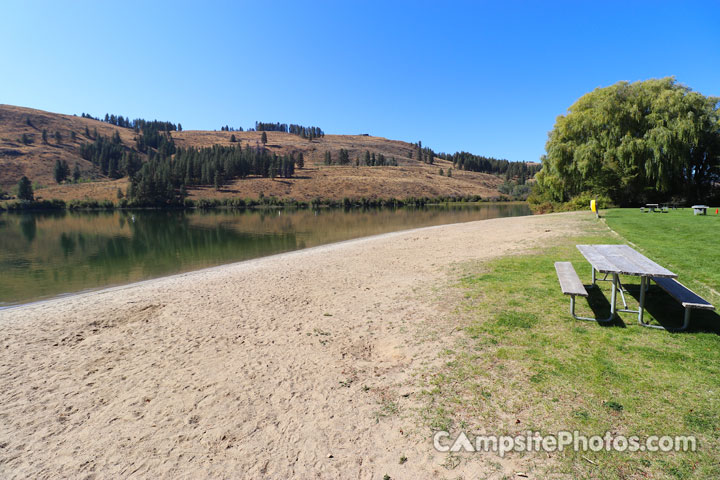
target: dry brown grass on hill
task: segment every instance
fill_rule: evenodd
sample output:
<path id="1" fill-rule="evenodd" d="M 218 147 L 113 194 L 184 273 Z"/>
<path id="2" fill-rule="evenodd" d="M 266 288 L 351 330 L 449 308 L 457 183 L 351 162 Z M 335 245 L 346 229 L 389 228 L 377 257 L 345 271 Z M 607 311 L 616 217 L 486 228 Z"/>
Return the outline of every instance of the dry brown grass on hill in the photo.
<path id="1" fill-rule="evenodd" d="M 308 201 L 318 197 L 338 200 L 345 198 L 389 198 L 459 196 L 479 195 L 486 198 L 498 196 L 497 186 L 503 181 L 495 176 L 471 172 L 454 172 L 452 178 L 438 175 L 438 169 L 451 167 L 450 162 L 440 162 L 441 166 L 360 167 L 348 166 L 332 166 L 314 167 L 297 170 L 295 178 L 260 178 L 237 180 L 217 191 L 212 187 L 203 187 L 190 190 L 190 198 L 258 198 L 262 192 L 265 197 L 292 198 L 302 201 Z"/>
<path id="2" fill-rule="evenodd" d="M 55 160 L 66 160 L 72 169 L 77 162 L 85 178 L 96 179 L 102 178 L 92 163 L 81 158 L 79 150 L 82 143 L 94 141 L 85 135 L 86 125 L 91 133 L 96 129 L 99 135 L 112 136 L 117 129 L 123 142 L 128 145 L 134 144 L 134 131 L 121 128 L 102 122 L 70 115 L 59 114 L 21 107 L 0 104 L 0 187 L 8 189 L 16 184 L 21 176 L 25 175 L 33 181 L 43 185 L 55 185 L 53 174 Z M 25 133 L 32 141 L 27 146 L 20 140 Z M 47 143 L 43 143 L 42 136 L 43 129 L 47 130 L 48 137 Z M 62 138 L 59 144 L 54 137 L 55 131 L 60 132 Z M 75 132 L 76 138 L 72 139 L 71 132 Z"/>
<path id="3" fill-rule="evenodd" d="M 189 189 L 190 198 L 224 198 L 231 197 L 256 198 L 260 195 L 307 200 L 320 197 L 328 199 L 359 198 L 389 198 L 481 195 L 486 198 L 500 195 L 497 189 L 502 180 L 492 175 L 454 170 L 451 178 L 439 175 L 439 169 L 448 170 L 452 163 L 436 159 L 436 165 L 426 165 L 415 158 L 416 146 L 410 143 L 363 135 L 329 135 L 311 140 L 283 132 L 266 132 L 268 141 L 265 148 L 279 155 L 304 153 L 305 169 L 296 169 L 296 177 L 289 179 L 251 178 L 233 181 L 218 192 L 210 186 Z M 134 146 L 136 134 L 132 129 L 118 127 L 96 120 L 0 104 L 0 188 L 10 192 L 23 174 L 42 187 L 35 194 L 44 199 L 56 198 L 68 201 L 78 199 L 116 200 L 118 187 L 124 192 L 128 184 L 128 179 L 112 180 L 103 176 L 93 164 L 80 158 L 80 145 L 94 140 L 85 135 L 86 126 L 91 133 L 96 129 L 99 135 L 111 136 L 118 130 L 122 141 L 128 147 Z M 242 145 L 243 147 L 261 145 L 261 132 L 184 131 L 171 133 L 175 143 L 180 148 Z M 54 163 L 57 159 L 66 161 L 72 169 L 77 162 L 86 178 L 93 182 L 57 185 L 53 176 Z M 397 160 L 399 167 L 356 167 L 354 161 L 367 151 Z M 336 160 L 340 149 L 348 150 L 352 166 L 327 166 L 323 164 L 325 151 L 330 151 Z M 21 140 L 24 133 L 33 140 L 26 146 Z M 48 132 L 47 144 L 42 141 L 43 128 Z M 59 144 L 54 137 L 56 131 L 60 132 L 62 139 Z M 75 132 L 77 138 L 71 139 L 71 132 Z M 234 134 L 236 142 L 230 142 Z"/>

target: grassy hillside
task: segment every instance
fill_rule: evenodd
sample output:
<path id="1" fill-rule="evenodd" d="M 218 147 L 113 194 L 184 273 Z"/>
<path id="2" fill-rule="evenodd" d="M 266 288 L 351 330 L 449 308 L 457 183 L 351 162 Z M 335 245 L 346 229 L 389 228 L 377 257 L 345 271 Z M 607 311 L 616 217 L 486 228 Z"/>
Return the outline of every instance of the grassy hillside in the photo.
<path id="1" fill-rule="evenodd" d="M 279 155 L 303 152 L 306 168 L 297 170 L 293 178 L 285 179 L 258 178 L 236 179 L 218 191 L 211 186 L 192 188 L 188 191 L 190 198 L 222 198 L 231 197 L 256 198 L 261 195 L 308 200 L 319 197 L 338 200 L 347 197 L 389 198 L 479 195 L 483 197 L 496 197 L 502 180 L 494 175 L 453 170 L 451 178 L 439 174 L 440 168 L 446 172 L 453 164 L 437 158 L 433 166 L 410 157 L 417 151 L 414 144 L 366 135 L 328 135 L 311 141 L 292 134 L 280 132 L 266 132 L 268 140 L 266 148 Z M 80 157 L 81 144 L 93 142 L 94 131 L 103 136 L 112 136 L 117 130 L 124 146 L 135 146 L 136 131 L 92 119 L 0 104 L 0 188 L 11 193 L 21 176 L 26 175 L 36 186 L 36 196 L 45 199 L 56 198 L 66 200 L 89 198 L 115 200 L 118 189 L 126 190 L 128 178 L 113 180 L 102 175 L 97 167 Z M 177 147 L 208 147 L 214 145 L 261 145 L 261 132 L 184 131 L 171 133 Z M 53 176 L 54 165 L 57 159 L 66 161 L 72 169 L 77 162 L 82 173 L 82 182 L 57 185 Z M 380 167 L 354 166 L 354 159 L 366 151 L 396 158 L 399 167 Z M 335 159 L 341 148 L 349 151 L 352 166 L 323 165 L 325 151 L 331 151 Z M 43 130 L 47 131 L 47 141 L 42 140 Z M 55 132 L 59 132 L 60 140 L 56 139 Z M 233 135 L 237 143 L 230 142 Z"/>

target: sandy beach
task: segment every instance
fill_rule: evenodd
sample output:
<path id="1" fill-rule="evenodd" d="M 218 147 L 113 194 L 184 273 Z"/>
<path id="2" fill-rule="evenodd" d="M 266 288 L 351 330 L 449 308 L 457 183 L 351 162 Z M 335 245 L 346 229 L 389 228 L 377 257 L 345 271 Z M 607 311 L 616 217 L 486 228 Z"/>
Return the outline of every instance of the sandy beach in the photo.
<path id="1" fill-rule="evenodd" d="M 452 268 L 461 262 L 486 259 L 535 248 L 555 237 L 577 233 L 583 213 L 499 219 L 418 229 L 334 244 L 0 311 L 0 478 L 349 478 L 358 479 L 456 477 L 464 472 L 443 468 L 444 455 L 433 450 L 430 428 L 420 426 L 415 410 L 418 400 L 417 375 L 439 361 L 437 353 L 460 333 L 448 319 L 453 305 L 441 301 L 443 288 L 456 279 Z"/>

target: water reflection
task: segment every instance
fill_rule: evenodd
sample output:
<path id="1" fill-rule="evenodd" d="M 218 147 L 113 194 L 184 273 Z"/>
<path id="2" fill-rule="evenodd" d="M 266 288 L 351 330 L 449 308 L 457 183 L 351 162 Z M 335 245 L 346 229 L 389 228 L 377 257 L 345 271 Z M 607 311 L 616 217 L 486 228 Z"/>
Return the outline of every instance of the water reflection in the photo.
<path id="1" fill-rule="evenodd" d="M 123 212 L 60 212 L 28 214 L 0 214 L 0 306 L 29 301 L 65 293 L 130 282 L 359 237 L 418 227 L 509 216 L 527 215 L 531 212 L 525 204 L 487 204 L 483 205 L 434 206 L 418 209 L 328 210 L 213 210 L 208 212 L 158 211 Z"/>

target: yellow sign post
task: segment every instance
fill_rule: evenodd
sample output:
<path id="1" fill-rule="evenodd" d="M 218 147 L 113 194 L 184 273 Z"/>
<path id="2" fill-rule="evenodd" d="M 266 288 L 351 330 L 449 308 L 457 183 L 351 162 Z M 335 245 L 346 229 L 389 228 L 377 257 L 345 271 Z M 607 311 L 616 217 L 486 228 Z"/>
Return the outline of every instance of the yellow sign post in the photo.
<path id="1" fill-rule="evenodd" d="M 590 205 L 591 211 L 595 213 L 597 218 L 599 218 L 596 201 L 594 198 L 592 201 L 591 199 Z"/>

